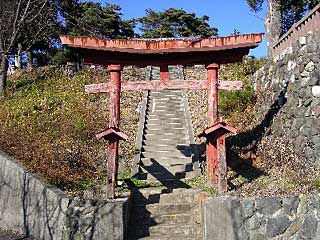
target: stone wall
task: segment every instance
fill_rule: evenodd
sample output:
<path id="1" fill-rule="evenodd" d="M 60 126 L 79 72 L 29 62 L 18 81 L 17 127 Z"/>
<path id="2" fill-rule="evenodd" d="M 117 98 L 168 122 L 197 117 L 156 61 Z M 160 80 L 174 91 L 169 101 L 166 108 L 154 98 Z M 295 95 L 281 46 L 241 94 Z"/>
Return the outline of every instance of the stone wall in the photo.
<path id="1" fill-rule="evenodd" d="M 74 198 L 69 197 L 57 188 L 48 185 L 27 171 L 18 163 L 0 151 L 0 225 L 2 229 L 13 230 L 38 239 L 53 240 L 77 240 L 102 239 L 119 240 L 124 239 L 129 216 L 129 202 L 127 198 L 112 201 L 82 200 L 76 197 Z"/>
<path id="2" fill-rule="evenodd" d="M 305 158 L 306 165 L 310 164 L 313 166 L 320 167 L 320 43 L 320 33 L 315 33 L 309 32 L 306 37 L 301 37 L 292 45 L 279 55 L 273 59 L 253 76 L 252 83 L 258 96 L 256 110 L 261 122 L 269 122 L 271 127 L 271 134 L 275 136 L 280 136 L 294 146 L 296 152 Z"/>
<path id="3" fill-rule="evenodd" d="M 270 239 L 277 240 L 299 240 L 304 239 L 313 240 L 320 239 L 320 193 L 313 193 L 308 195 L 301 195 L 281 197 L 249 198 L 243 199 L 227 196 L 208 199 L 203 203 L 204 235 L 204 239 L 217 240 L 223 239 L 234 240 L 266 240 Z"/>
<path id="4" fill-rule="evenodd" d="M 318 4 L 315 8 L 311 10 L 308 14 L 299 21 L 294 24 L 282 37 L 271 46 L 270 51 L 272 56 L 275 56 L 281 53 L 286 48 L 291 46 L 293 42 L 294 42 L 300 37 L 304 36 L 310 31 L 315 31 L 313 30 L 319 31 L 320 29 L 319 20 L 320 22 L 320 4 Z"/>

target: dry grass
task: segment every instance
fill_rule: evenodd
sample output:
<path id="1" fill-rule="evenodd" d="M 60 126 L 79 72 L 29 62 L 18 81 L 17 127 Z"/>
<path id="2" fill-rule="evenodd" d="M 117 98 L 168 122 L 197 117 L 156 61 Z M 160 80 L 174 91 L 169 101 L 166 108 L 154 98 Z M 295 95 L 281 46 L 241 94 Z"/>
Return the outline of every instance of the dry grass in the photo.
<path id="1" fill-rule="evenodd" d="M 6 98 L 0 100 L 1 107 L 0 112 L 0 148 L 16 158 L 31 171 L 39 175 L 49 182 L 63 189 L 77 189 L 84 182 L 92 182 L 101 181 L 105 172 L 104 168 L 106 156 L 106 146 L 104 141 L 95 140 L 95 134 L 108 126 L 108 98 L 107 94 L 88 95 L 84 93 L 84 84 L 108 81 L 108 73 L 104 70 L 83 70 L 72 78 L 64 77 L 59 69 L 52 67 L 48 67 L 31 73 L 22 72 L 9 79 L 9 90 Z M 139 115 L 135 112 L 140 94 L 136 94 L 123 94 L 122 100 L 122 129 L 129 137 L 129 141 L 121 144 L 120 157 L 123 166 L 130 166 L 130 162 L 134 156 L 135 133 Z M 127 69 L 126 77 L 137 78 L 133 69 Z"/>

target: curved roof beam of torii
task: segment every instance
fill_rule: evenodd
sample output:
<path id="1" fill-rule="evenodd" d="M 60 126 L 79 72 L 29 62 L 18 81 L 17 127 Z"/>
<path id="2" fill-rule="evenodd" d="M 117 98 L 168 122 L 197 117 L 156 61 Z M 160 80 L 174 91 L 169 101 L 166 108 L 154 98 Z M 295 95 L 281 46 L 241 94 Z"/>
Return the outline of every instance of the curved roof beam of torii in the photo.
<path id="1" fill-rule="evenodd" d="M 150 40 L 128 39 L 102 39 L 90 37 L 60 36 L 62 44 L 76 49 L 83 57 L 85 63 L 104 65 L 114 64 L 143 66 L 150 65 L 173 64 L 181 64 L 185 65 L 192 64 L 209 64 L 213 62 L 221 64 L 232 62 L 241 61 L 243 57 L 248 54 L 250 49 L 257 47 L 263 38 L 264 34 L 251 34 L 223 37 L 200 39 L 195 40 L 191 39 L 154 39 Z"/>

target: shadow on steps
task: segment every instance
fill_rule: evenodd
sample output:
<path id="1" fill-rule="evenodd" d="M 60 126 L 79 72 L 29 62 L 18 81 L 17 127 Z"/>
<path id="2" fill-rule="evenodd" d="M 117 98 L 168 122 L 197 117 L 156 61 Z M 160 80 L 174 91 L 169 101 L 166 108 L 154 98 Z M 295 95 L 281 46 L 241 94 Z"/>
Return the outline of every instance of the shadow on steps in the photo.
<path id="1" fill-rule="evenodd" d="M 163 186 L 156 188 L 137 188 L 132 181 L 126 183 L 132 191 L 132 205 L 131 218 L 127 238 L 128 240 L 139 239 L 201 239 L 200 215 L 199 204 L 197 204 L 198 192 L 195 190 L 191 189 L 191 186 L 180 180 L 179 177 L 174 175 L 165 168 L 159 164 L 156 160 L 152 159 L 152 164 L 144 169 L 148 171 L 149 167 L 160 169 L 165 175 L 161 175 L 161 176 L 154 174 L 155 179 Z M 170 180 L 162 178 L 164 176 L 169 177 Z"/>

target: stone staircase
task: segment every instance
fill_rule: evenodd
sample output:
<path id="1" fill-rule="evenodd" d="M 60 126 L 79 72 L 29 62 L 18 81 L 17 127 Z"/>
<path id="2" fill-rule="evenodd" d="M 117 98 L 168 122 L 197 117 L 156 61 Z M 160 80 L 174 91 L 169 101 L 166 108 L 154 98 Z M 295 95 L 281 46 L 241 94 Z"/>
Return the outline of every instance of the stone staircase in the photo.
<path id="1" fill-rule="evenodd" d="M 129 240 L 138 239 L 150 239 L 167 240 L 172 239 L 195 240 L 202 239 L 202 235 L 200 211 L 200 201 L 202 193 L 196 190 L 192 190 L 182 179 L 187 179 L 193 177 L 200 172 L 196 151 L 194 147 L 194 139 L 187 98 L 185 93 L 180 90 L 170 90 L 166 91 L 149 91 L 145 96 L 144 105 L 140 120 L 140 141 L 137 145 L 140 151 L 137 162 L 138 168 L 138 172 L 135 176 L 140 179 L 150 182 L 159 182 L 164 186 L 160 188 L 136 189 L 132 191 L 132 203 L 131 218 L 127 236 Z M 170 79 L 183 79 L 181 67 L 177 66 L 173 66 L 169 68 Z M 156 67 L 149 68 L 149 80 L 160 80 L 160 70 Z"/>
<path id="2" fill-rule="evenodd" d="M 142 141 L 138 165 L 138 172 L 137 177 L 142 180 L 163 182 L 174 181 L 180 179 L 188 179 L 193 177 L 199 173 L 199 166 L 196 151 L 193 145 L 193 134 L 187 100 L 185 94 L 182 90 L 167 90 L 165 91 L 149 91 L 147 98 L 146 111 L 144 122 Z M 181 67 L 177 66 L 169 66 L 170 79 L 183 79 Z M 160 80 L 160 70 L 156 67 L 152 67 L 150 74 L 150 80 Z"/>
<path id="3" fill-rule="evenodd" d="M 151 189 L 134 190 L 132 197 L 132 204 L 131 219 L 129 225 L 129 230 L 127 236 L 128 240 L 142 239 L 165 240 L 190 240 L 188 239 L 198 240 L 202 239 L 201 216 L 201 199 L 205 197 L 203 194 L 196 190 L 188 189 L 182 189 L 155 188 Z"/>

